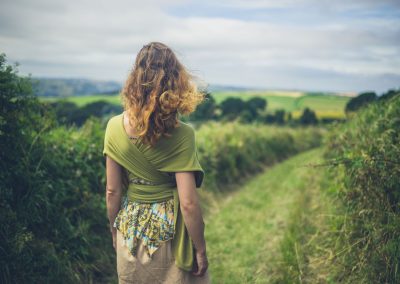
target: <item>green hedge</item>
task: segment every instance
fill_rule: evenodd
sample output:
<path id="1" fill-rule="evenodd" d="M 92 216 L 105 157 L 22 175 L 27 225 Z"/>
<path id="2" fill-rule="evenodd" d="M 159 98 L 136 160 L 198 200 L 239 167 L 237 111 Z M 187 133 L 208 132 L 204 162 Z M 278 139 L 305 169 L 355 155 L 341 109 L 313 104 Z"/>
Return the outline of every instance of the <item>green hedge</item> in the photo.
<path id="1" fill-rule="evenodd" d="M 1 181 L 1 241 L 0 245 L 2 254 L 0 262 L 1 270 L 1 283 L 59 283 L 61 277 L 63 283 L 87 283 L 103 278 L 114 269 L 114 261 L 110 235 L 108 233 L 104 195 L 104 162 L 99 153 L 103 130 L 99 128 L 99 123 L 88 121 L 80 132 L 74 129 L 56 128 L 49 132 L 35 133 L 30 141 L 20 146 L 27 150 L 21 158 L 16 155 L 15 160 L 8 164 L 8 179 Z"/>
<path id="2" fill-rule="evenodd" d="M 39 102 L 37 97 L 33 96 L 30 79 L 19 77 L 15 68 L 5 65 L 5 55 L 0 54 L 0 103 L 2 111 L 0 117 L 0 283 L 99 283 L 98 279 L 103 279 L 114 272 L 114 258 L 111 237 L 108 230 L 104 197 L 104 160 L 101 154 L 104 132 L 104 127 L 97 121 L 89 119 L 82 129 L 58 127 L 53 113 Z"/>
<path id="3" fill-rule="evenodd" d="M 342 220 L 339 239 L 341 251 L 336 260 L 339 266 L 337 280 L 348 283 L 400 283 L 400 96 L 396 96 L 384 101 L 379 101 L 372 103 L 358 113 L 347 123 L 329 134 L 325 157 L 333 163 L 339 165 L 335 169 L 335 173 L 337 185 L 337 193 L 341 201 L 345 215 Z"/>
<path id="4" fill-rule="evenodd" d="M 322 141 L 324 131 L 322 128 L 308 127 L 292 128 L 286 127 L 268 126 L 256 123 L 250 124 L 242 124 L 238 122 L 229 122 L 223 123 L 209 122 L 199 127 L 196 135 L 199 154 L 199 158 L 203 167 L 206 171 L 205 188 L 212 191 L 224 191 L 226 185 L 236 183 L 244 177 L 261 169 L 266 165 L 271 165 L 297 153 L 320 145 Z"/>

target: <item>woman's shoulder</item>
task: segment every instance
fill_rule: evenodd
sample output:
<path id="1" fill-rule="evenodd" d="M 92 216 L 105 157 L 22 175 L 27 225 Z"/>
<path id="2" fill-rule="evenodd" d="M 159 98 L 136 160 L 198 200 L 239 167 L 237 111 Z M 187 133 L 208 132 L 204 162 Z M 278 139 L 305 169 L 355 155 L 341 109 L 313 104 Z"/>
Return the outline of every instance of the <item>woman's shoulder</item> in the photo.
<path id="1" fill-rule="evenodd" d="M 185 138 L 193 136 L 195 132 L 194 127 L 190 124 L 181 120 L 178 120 L 179 123 L 178 124 L 172 131 L 173 137 L 174 135 L 177 139 L 181 138 Z"/>
<path id="2" fill-rule="evenodd" d="M 114 129 L 118 128 L 123 123 L 122 118 L 123 113 L 121 113 L 109 117 L 106 123 L 106 131 L 114 131 Z"/>
<path id="3" fill-rule="evenodd" d="M 192 137 L 194 136 L 194 129 L 191 125 L 180 120 L 178 120 L 178 125 L 173 128 L 167 131 L 163 137 L 158 140 L 157 144 L 159 148 L 163 149 L 166 147 L 172 147 L 174 150 L 176 146 L 181 145 L 182 145 L 182 142 L 186 143 L 188 141 L 192 141 Z"/>
<path id="4" fill-rule="evenodd" d="M 120 128 L 118 127 L 122 126 L 122 114 L 118 114 L 110 117 L 106 123 L 105 132 L 106 139 L 107 138 L 113 136 L 117 136 L 121 135 L 120 132 Z"/>
<path id="5" fill-rule="evenodd" d="M 189 123 L 185 122 L 181 120 L 178 120 L 179 123 L 177 127 L 178 128 L 182 131 L 190 132 L 194 132 L 194 127 Z"/>
<path id="6" fill-rule="evenodd" d="M 108 118 L 107 124 L 116 122 L 119 118 L 120 119 L 122 120 L 122 117 L 123 113 L 118 114 L 114 115 L 113 115 Z"/>

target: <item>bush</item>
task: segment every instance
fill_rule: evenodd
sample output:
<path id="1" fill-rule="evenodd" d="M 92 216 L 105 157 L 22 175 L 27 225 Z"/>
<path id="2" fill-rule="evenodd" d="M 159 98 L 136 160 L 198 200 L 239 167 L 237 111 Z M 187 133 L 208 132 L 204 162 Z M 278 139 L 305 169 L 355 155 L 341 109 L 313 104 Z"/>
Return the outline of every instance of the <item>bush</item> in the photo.
<path id="1" fill-rule="evenodd" d="M 56 124 L 54 113 L 50 112 L 32 93 L 29 78 L 20 78 L 12 67 L 5 64 L 5 55 L 0 56 L 0 83 L 2 112 L 0 122 L 0 163 L 1 167 L 0 180 L 0 283 L 59 283 L 61 278 L 63 283 L 89 283 L 103 277 L 113 271 L 113 252 L 106 214 L 104 195 L 104 162 L 100 153 L 103 140 L 103 127 L 97 120 L 89 120 L 79 132 L 76 128 L 53 128 Z"/>
<path id="2" fill-rule="evenodd" d="M 318 123 L 318 120 L 316 116 L 315 112 L 307 107 L 303 110 L 303 112 L 300 118 L 299 117 L 299 122 L 304 125 L 307 125 L 314 124 L 314 125 Z"/>
<path id="3" fill-rule="evenodd" d="M 322 141 L 324 130 L 312 127 L 295 128 L 272 126 L 268 126 L 256 123 L 250 124 L 242 124 L 236 121 L 223 123 L 211 122 L 202 125 L 199 129 L 196 134 L 199 151 L 199 158 L 206 172 L 205 185 L 208 190 L 215 191 L 219 191 L 229 184 L 235 184 L 245 176 L 252 174 L 256 171 L 261 169 L 266 165 L 271 165 L 297 153 L 320 145 Z"/>
<path id="4" fill-rule="evenodd" d="M 338 194 L 347 213 L 346 217 L 342 222 L 340 241 L 340 247 L 348 248 L 339 255 L 337 262 L 343 267 L 342 274 L 337 275 L 337 279 L 346 279 L 346 283 L 400 283 L 400 218 L 400 96 L 393 97 L 370 104 L 362 110 L 348 123 L 330 133 L 325 157 L 340 163 L 335 172 L 339 182 Z"/>
<path id="5" fill-rule="evenodd" d="M 354 111 L 356 111 L 362 107 L 376 100 L 377 98 L 377 96 L 375 92 L 364 92 L 366 93 L 362 93 L 357 96 L 353 98 L 348 101 L 345 107 L 345 111 L 346 113 Z"/>

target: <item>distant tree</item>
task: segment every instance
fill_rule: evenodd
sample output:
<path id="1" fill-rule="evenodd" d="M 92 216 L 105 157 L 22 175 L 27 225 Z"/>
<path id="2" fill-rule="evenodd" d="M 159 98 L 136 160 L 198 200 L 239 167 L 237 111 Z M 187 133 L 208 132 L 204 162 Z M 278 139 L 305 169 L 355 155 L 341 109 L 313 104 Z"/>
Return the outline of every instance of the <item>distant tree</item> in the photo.
<path id="1" fill-rule="evenodd" d="M 318 122 L 318 120 L 314 111 L 313 111 L 307 107 L 303 110 L 303 112 L 300 118 L 299 117 L 299 122 L 304 125 L 317 124 Z"/>
<path id="2" fill-rule="evenodd" d="M 74 124 L 78 126 L 83 125 L 88 118 L 92 116 L 100 118 L 108 115 L 114 113 L 114 114 L 121 113 L 123 110 L 121 106 L 110 103 L 106 101 L 97 101 L 86 105 L 80 108 L 74 103 L 63 99 L 58 101 L 52 102 L 49 104 L 52 108 L 54 110 L 57 121 L 61 124 L 71 125 Z"/>
<path id="3" fill-rule="evenodd" d="M 123 112 L 123 107 L 120 105 L 118 105 L 108 102 L 104 105 L 103 104 L 102 113 L 102 117 L 109 114 L 118 114 Z"/>
<path id="4" fill-rule="evenodd" d="M 348 101 L 345 107 L 345 112 L 347 113 L 356 111 L 362 107 L 372 102 L 377 100 L 377 96 L 375 92 L 363 92 L 365 93 L 360 93 L 359 95 L 353 98 Z"/>
<path id="5" fill-rule="evenodd" d="M 255 117 L 253 115 L 250 111 L 249 109 L 246 109 L 242 111 L 239 117 L 239 121 L 243 123 L 249 123 L 253 121 L 254 121 Z"/>
<path id="6" fill-rule="evenodd" d="M 220 103 L 220 107 L 221 111 L 222 111 L 221 116 L 226 118 L 229 120 L 231 120 L 239 116 L 241 112 L 245 109 L 246 104 L 245 103 L 242 99 L 238 98 L 229 97 Z"/>
<path id="7" fill-rule="evenodd" d="M 292 114 L 291 112 L 287 112 L 286 119 L 286 123 L 291 126 L 296 126 L 298 124 L 298 120 L 294 119 Z"/>
<path id="8" fill-rule="evenodd" d="M 69 101 L 63 100 L 59 100 L 49 103 L 49 104 L 53 109 L 55 112 L 56 116 L 56 120 L 61 124 L 70 124 L 72 121 L 75 114 L 79 109 L 79 107 L 74 103 Z"/>
<path id="9" fill-rule="evenodd" d="M 293 113 L 289 112 L 287 114 L 287 121 L 290 121 L 288 122 L 292 121 L 293 117 L 292 118 L 292 114 Z"/>
<path id="10" fill-rule="evenodd" d="M 380 97 L 379 95 L 378 100 L 386 100 L 396 96 L 399 96 L 400 94 L 400 89 L 393 89 L 389 90 L 385 93 L 383 93 Z"/>
<path id="11" fill-rule="evenodd" d="M 122 107 L 120 106 L 115 105 L 106 101 L 100 100 L 102 101 L 98 101 L 91 103 L 87 104 L 75 112 L 73 118 L 72 116 L 72 121 L 79 126 L 83 125 L 86 120 L 90 117 L 99 117 L 99 118 L 110 113 L 118 113 L 122 112 Z"/>
<path id="12" fill-rule="evenodd" d="M 197 120 L 204 120 L 215 119 L 216 117 L 216 106 L 217 108 L 216 102 L 214 98 L 211 94 L 211 93 L 207 92 L 205 96 L 205 99 L 201 104 L 197 106 L 196 110 L 190 115 L 190 119 Z"/>
<path id="13" fill-rule="evenodd" d="M 285 110 L 281 109 L 277 110 L 275 110 L 275 122 L 279 124 L 284 124 L 285 122 Z"/>
<path id="14" fill-rule="evenodd" d="M 266 114 L 264 117 L 264 122 L 267 123 L 274 123 L 276 118 L 275 115 L 271 114 Z"/>
<path id="15" fill-rule="evenodd" d="M 254 117 L 256 117 L 258 115 L 258 111 L 261 110 L 261 111 L 266 109 L 267 103 L 266 99 L 259 97 L 253 97 L 251 98 L 245 102 L 245 106 L 249 111 L 252 115 Z"/>

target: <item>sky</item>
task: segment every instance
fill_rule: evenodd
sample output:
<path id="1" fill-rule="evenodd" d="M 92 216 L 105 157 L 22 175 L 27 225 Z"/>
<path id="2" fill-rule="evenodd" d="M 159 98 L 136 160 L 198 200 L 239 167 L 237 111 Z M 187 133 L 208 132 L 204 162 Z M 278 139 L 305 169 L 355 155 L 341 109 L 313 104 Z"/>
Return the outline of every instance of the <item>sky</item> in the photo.
<path id="1" fill-rule="evenodd" d="M 219 0 L 188 1 L 178 0 L 116 0 L 112 1 L 96 0 L 65 1 L 53 0 L 1 0 L 0 19 L 0 51 L 5 53 L 10 64 L 16 62 L 20 64 L 18 68 L 21 75 L 30 74 L 34 77 L 81 78 L 100 80 L 112 80 L 123 83 L 132 69 L 137 52 L 146 44 L 152 41 L 159 41 L 169 45 L 184 65 L 203 83 L 208 84 L 267 89 L 352 92 L 375 91 L 379 94 L 393 88 L 400 88 L 400 0 L 279 0 Z"/>

